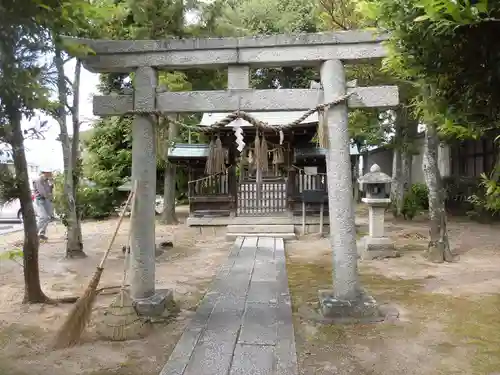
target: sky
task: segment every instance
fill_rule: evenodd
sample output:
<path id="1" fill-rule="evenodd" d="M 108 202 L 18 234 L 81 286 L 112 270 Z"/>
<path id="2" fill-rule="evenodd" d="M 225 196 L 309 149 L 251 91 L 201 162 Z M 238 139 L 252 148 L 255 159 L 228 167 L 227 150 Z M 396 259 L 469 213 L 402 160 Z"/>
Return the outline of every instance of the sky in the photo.
<path id="1" fill-rule="evenodd" d="M 35 164 L 44 169 L 57 170 L 63 170 L 62 150 L 60 142 L 56 140 L 60 132 L 59 124 L 53 119 L 47 116 L 40 116 L 31 121 L 27 121 L 23 124 L 26 128 L 30 126 L 30 122 L 34 122 L 46 120 L 48 124 L 46 131 L 43 134 L 44 140 L 25 140 L 26 155 L 28 163 Z M 81 76 L 80 93 L 80 109 L 81 131 L 89 129 L 93 118 L 97 118 L 93 115 L 92 106 L 92 95 L 98 93 L 97 86 L 99 82 L 99 75 L 90 72 L 82 68 Z M 65 69 L 67 77 L 72 77 L 76 60 L 72 60 L 66 64 Z M 71 122 L 69 119 L 68 124 L 70 134 L 72 135 Z"/>
<path id="2" fill-rule="evenodd" d="M 48 121 L 48 127 L 44 135 L 44 140 L 25 140 L 26 155 L 28 163 L 35 164 L 44 169 L 57 170 L 63 170 L 63 164 L 61 143 L 56 140 L 60 132 L 58 123 L 51 118 L 46 116 L 42 116 L 31 121 L 37 121 L 44 120 Z M 81 74 L 80 93 L 80 121 L 83 121 L 79 130 L 83 131 L 91 128 L 92 120 L 97 118 L 93 115 L 92 106 L 92 96 L 98 93 L 97 86 L 99 83 L 99 75 L 90 72 L 82 68 Z M 198 15 L 195 11 L 186 12 L 186 23 L 191 24 L 198 22 Z M 65 67 L 66 77 L 73 77 L 73 74 L 76 60 L 70 60 Z M 69 116 L 68 121 L 69 131 L 72 135 L 71 121 Z M 29 122 L 25 122 L 24 127 L 30 127 Z"/>

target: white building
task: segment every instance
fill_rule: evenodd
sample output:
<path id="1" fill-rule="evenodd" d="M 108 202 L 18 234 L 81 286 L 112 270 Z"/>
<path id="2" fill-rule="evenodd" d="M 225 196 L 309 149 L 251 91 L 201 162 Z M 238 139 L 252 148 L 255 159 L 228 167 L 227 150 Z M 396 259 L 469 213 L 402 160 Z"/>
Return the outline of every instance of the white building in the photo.
<path id="1" fill-rule="evenodd" d="M 13 152 L 5 150 L 0 150 L 0 168 L 6 168 L 13 173 L 15 172 L 12 153 Z M 34 181 L 38 177 L 40 173 L 40 166 L 36 164 L 28 162 L 28 174 L 30 182 Z"/>
<path id="2" fill-rule="evenodd" d="M 0 203 L 0 219 L 7 220 L 16 219 L 21 219 L 20 206 L 20 202 L 16 199 L 15 201 L 5 204 Z M 15 170 L 13 161 L 12 152 L 4 150 L 0 150 L 0 169 L 9 169 L 13 174 Z M 38 177 L 40 173 L 40 169 L 39 165 L 32 163 L 28 163 L 28 175 L 30 183 Z"/>

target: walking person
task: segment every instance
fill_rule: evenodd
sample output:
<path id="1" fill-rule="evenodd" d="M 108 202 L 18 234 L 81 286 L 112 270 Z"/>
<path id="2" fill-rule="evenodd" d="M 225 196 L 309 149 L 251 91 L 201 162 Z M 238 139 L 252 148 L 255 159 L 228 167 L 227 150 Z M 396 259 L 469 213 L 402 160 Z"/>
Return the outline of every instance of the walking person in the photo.
<path id="1" fill-rule="evenodd" d="M 35 206 L 38 216 L 37 226 L 39 238 L 44 241 L 48 239 L 46 235 L 47 227 L 51 220 L 52 212 L 52 189 L 50 181 L 52 176 L 52 172 L 47 170 L 42 170 L 39 178 L 34 181 Z"/>

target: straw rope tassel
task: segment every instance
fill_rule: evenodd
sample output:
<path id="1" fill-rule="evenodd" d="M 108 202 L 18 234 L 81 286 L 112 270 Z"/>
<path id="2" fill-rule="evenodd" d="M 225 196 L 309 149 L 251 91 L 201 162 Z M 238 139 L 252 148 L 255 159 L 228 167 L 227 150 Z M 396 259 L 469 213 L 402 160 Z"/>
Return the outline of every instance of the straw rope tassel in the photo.
<path id="1" fill-rule="evenodd" d="M 260 168 L 261 158 L 260 150 L 261 152 L 260 140 L 258 132 L 257 132 L 255 137 L 254 148 L 254 153 L 253 157 L 255 169 Z"/>
<path id="2" fill-rule="evenodd" d="M 325 109 L 318 112 L 318 125 L 317 134 L 318 142 L 318 146 L 322 148 L 328 148 L 328 124 L 327 119 L 328 107 L 325 108 Z"/>
<path id="3" fill-rule="evenodd" d="M 215 144 L 213 138 L 210 142 L 208 152 L 205 168 L 205 173 L 206 175 L 210 175 L 214 173 L 213 171 L 214 169 L 215 148 Z"/>
<path id="4" fill-rule="evenodd" d="M 214 159 L 214 168 L 213 173 L 222 173 L 225 169 L 225 151 L 222 145 L 222 143 L 220 137 L 218 136 L 215 142 Z"/>
<path id="5" fill-rule="evenodd" d="M 261 140 L 260 159 L 260 165 L 261 169 L 263 172 L 267 172 L 269 167 L 268 162 L 268 147 L 267 142 L 264 135 L 263 134 Z"/>

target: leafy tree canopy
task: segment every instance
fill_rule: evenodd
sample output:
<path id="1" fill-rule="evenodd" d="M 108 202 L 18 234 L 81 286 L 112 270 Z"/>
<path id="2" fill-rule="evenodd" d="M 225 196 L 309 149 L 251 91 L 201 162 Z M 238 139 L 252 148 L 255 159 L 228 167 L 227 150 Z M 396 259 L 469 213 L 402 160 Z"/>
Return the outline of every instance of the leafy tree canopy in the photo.
<path id="1" fill-rule="evenodd" d="M 377 27 L 392 34 L 389 44 L 391 51 L 390 57 L 386 61 L 386 68 L 400 78 L 414 83 L 421 89 L 420 106 L 423 115 L 429 120 L 439 122 L 442 132 L 459 136 L 466 136 L 476 131 L 497 126 L 500 118 L 500 69 L 500 40 L 492 36 L 500 34 L 500 1 L 475 0 L 363 0 L 359 3 L 360 9 Z"/>

